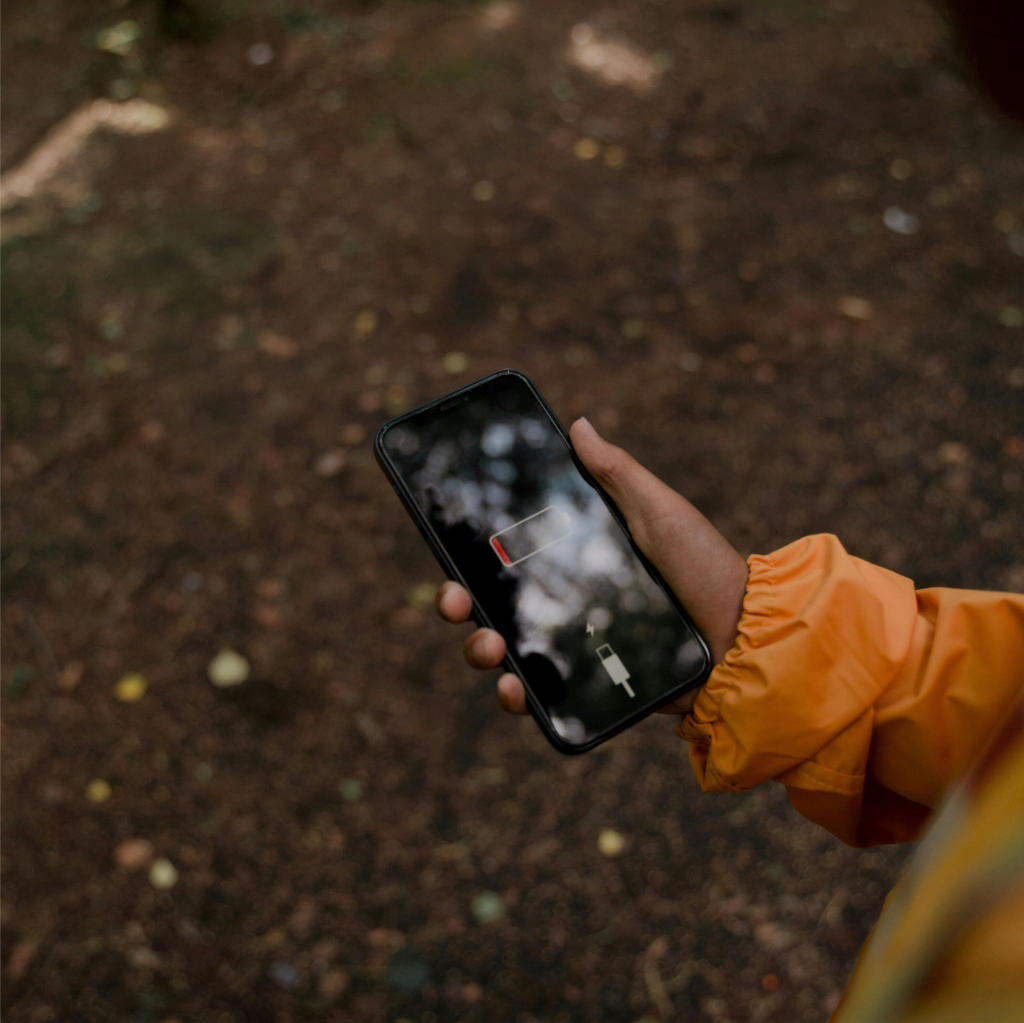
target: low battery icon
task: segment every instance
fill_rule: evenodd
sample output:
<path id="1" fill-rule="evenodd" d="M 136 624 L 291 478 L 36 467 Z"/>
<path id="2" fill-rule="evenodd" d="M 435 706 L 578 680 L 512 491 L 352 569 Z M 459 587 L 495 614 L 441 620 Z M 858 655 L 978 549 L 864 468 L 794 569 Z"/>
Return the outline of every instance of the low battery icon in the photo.
<path id="1" fill-rule="evenodd" d="M 609 644 L 604 644 L 595 651 L 614 684 L 623 686 L 630 697 L 634 698 L 635 694 L 628 682 L 630 674 L 620 658 L 613 650 Z"/>
<path id="2" fill-rule="evenodd" d="M 565 512 L 554 506 L 549 506 L 492 535 L 489 540 L 489 544 L 504 566 L 510 567 L 519 563 L 562 540 L 571 533 L 571 523 Z"/>

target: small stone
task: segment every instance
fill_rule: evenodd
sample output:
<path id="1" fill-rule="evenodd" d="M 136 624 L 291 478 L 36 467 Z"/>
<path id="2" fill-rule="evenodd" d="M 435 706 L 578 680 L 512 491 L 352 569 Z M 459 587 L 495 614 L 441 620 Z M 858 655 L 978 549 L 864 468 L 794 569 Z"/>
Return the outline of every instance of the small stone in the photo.
<path id="1" fill-rule="evenodd" d="M 636 318 L 630 318 L 623 322 L 621 329 L 623 336 L 630 340 L 639 340 L 645 334 L 645 325 L 643 320 Z"/>
<path id="2" fill-rule="evenodd" d="M 274 59 L 274 51 L 272 46 L 267 43 L 258 43 L 249 47 L 247 54 L 247 58 L 252 65 L 257 66 L 263 66 L 268 64 Z"/>
<path id="3" fill-rule="evenodd" d="M 175 886 L 179 878 L 179 873 L 173 864 L 167 858 L 161 857 L 153 862 L 149 872 L 149 880 L 152 886 L 160 890 L 169 890 Z"/>
<path id="4" fill-rule="evenodd" d="M 1008 384 L 1013 387 L 1024 387 L 1024 366 L 1015 366 L 1008 371 L 1007 378 Z"/>
<path id="5" fill-rule="evenodd" d="M 262 330 L 258 336 L 258 346 L 260 350 L 274 357 L 287 360 L 295 357 L 298 353 L 298 344 L 294 340 L 276 332 L 268 330 Z"/>
<path id="6" fill-rule="evenodd" d="M 339 785 L 339 790 L 342 797 L 347 801 L 357 801 L 362 798 L 363 792 L 362 786 L 356 779 L 350 778 L 346 778 L 341 781 Z"/>
<path id="7" fill-rule="evenodd" d="M 582 160 L 590 160 L 595 158 L 600 152 L 600 146 L 598 142 L 592 138 L 581 138 L 576 143 L 574 147 L 574 152 L 577 157 Z"/>
<path id="8" fill-rule="evenodd" d="M 207 669 L 208 678 L 216 687 L 225 688 L 240 685 L 246 681 L 250 673 L 250 664 L 244 656 L 230 649 L 224 648 L 210 662 Z"/>
<path id="9" fill-rule="evenodd" d="M 356 316 L 353 326 L 353 332 L 354 338 L 358 341 L 365 341 L 375 332 L 378 326 L 379 320 L 377 312 L 372 309 L 364 309 Z"/>
<path id="10" fill-rule="evenodd" d="M 145 677 L 138 673 L 127 673 L 116 684 L 114 688 L 115 698 L 122 702 L 131 703 L 137 702 L 145 695 L 148 686 Z"/>
<path id="11" fill-rule="evenodd" d="M 196 780 L 202 783 L 206 783 L 212 779 L 214 772 L 213 767 L 208 763 L 203 762 L 197 765 L 194 772 Z"/>
<path id="12" fill-rule="evenodd" d="M 873 314 L 873 307 L 870 301 L 862 298 L 851 296 L 843 296 L 838 303 L 838 307 L 841 314 L 851 319 L 864 320 L 872 319 Z"/>
<path id="13" fill-rule="evenodd" d="M 268 972 L 271 979 L 279 986 L 287 990 L 293 990 L 298 984 L 299 977 L 297 969 L 293 964 L 287 962 L 279 961 L 271 964 Z"/>
<path id="14" fill-rule="evenodd" d="M 133 20 L 124 20 L 110 27 L 103 29 L 96 33 L 95 42 L 98 49 L 116 54 L 120 56 L 127 56 L 132 50 L 142 31 L 140 24 Z"/>
<path id="15" fill-rule="evenodd" d="M 130 949 L 125 956 L 130 966 L 139 969 L 153 970 L 157 968 L 161 965 L 161 959 L 152 949 L 144 945 Z"/>
<path id="16" fill-rule="evenodd" d="M 9 678 L 7 687 L 9 693 L 13 696 L 19 696 L 26 691 L 35 673 L 33 665 L 23 664 L 15 667 L 12 671 Z"/>
<path id="17" fill-rule="evenodd" d="M 58 686 L 64 693 L 69 693 L 75 690 L 79 684 L 83 675 L 84 669 L 83 661 L 74 660 L 67 663 L 62 670 L 58 679 Z"/>
<path id="18" fill-rule="evenodd" d="M 949 465 L 963 465 L 970 461 L 971 453 L 968 447 L 962 443 L 954 441 L 948 441 L 940 444 L 937 453 L 940 461 Z"/>
<path id="19" fill-rule="evenodd" d="M 106 802 L 111 797 L 112 791 L 111 787 L 108 782 L 102 779 L 93 779 L 88 784 L 86 790 L 86 796 L 89 801 L 95 804 L 100 804 Z"/>
<path id="20" fill-rule="evenodd" d="M 443 369 L 450 375 L 457 375 L 466 371 L 469 366 L 469 359 L 463 352 L 450 352 L 443 357 L 442 362 Z"/>
<path id="21" fill-rule="evenodd" d="M 421 582 L 415 584 L 406 591 L 406 602 L 409 607 L 414 608 L 427 609 L 433 607 L 438 588 L 435 584 L 428 582 Z"/>
<path id="22" fill-rule="evenodd" d="M 920 224 L 917 217 L 904 211 L 900 207 L 890 206 L 883 212 L 883 222 L 890 231 L 905 235 L 912 235 L 918 231 Z"/>
<path id="23" fill-rule="evenodd" d="M 609 858 L 614 858 L 622 855 L 625 850 L 626 844 L 624 836 L 619 832 L 613 829 L 607 828 L 601 830 L 598 837 L 598 848 L 602 855 Z"/>
<path id="24" fill-rule="evenodd" d="M 108 340 L 116 340 L 123 336 L 124 332 L 124 328 L 120 321 L 112 318 L 109 318 L 102 321 L 99 326 L 99 331 L 102 337 Z"/>
<path id="25" fill-rule="evenodd" d="M 697 372 L 701 368 L 702 360 L 701 356 L 695 352 L 684 352 L 679 359 L 679 365 L 682 370 L 689 373 Z"/>
<path id="26" fill-rule="evenodd" d="M 149 865 L 152 860 L 154 851 L 152 843 L 144 839 L 132 838 L 121 842 L 115 850 L 114 859 L 118 866 L 128 870 L 139 870 Z"/>
<path id="27" fill-rule="evenodd" d="M 740 279 L 747 283 L 753 283 L 759 280 L 762 274 L 762 268 L 759 262 L 753 260 L 749 260 L 740 264 L 737 270 L 737 274 Z"/>
<path id="28" fill-rule="evenodd" d="M 890 175 L 896 180 L 901 181 L 909 179 L 913 172 L 913 165 L 910 160 L 903 158 L 897 158 L 891 164 L 889 170 Z"/>
<path id="29" fill-rule="evenodd" d="M 139 428 L 139 437 L 142 442 L 148 444 L 154 444 L 163 441 L 167 436 L 167 430 L 165 426 L 157 420 L 149 420 Z"/>
<path id="30" fill-rule="evenodd" d="M 999 321 L 1003 326 L 1013 328 L 1024 325 L 1024 310 L 1017 306 L 1008 305 L 1001 309 L 999 315 Z"/>
<path id="31" fill-rule="evenodd" d="M 318 992 L 321 997 L 328 1001 L 336 1000 L 346 989 L 349 984 L 349 975 L 343 970 L 334 969 L 326 971 L 321 977 L 318 984 Z"/>
<path id="32" fill-rule="evenodd" d="M 472 195 L 475 200 L 482 202 L 487 202 L 493 199 L 496 194 L 496 190 L 495 185 L 491 182 L 484 179 L 473 184 Z"/>
<path id="33" fill-rule="evenodd" d="M 357 423 L 353 423 L 345 426 L 341 432 L 341 439 L 343 443 L 350 445 L 355 445 L 360 443 L 366 438 L 366 431 L 364 425 Z"/>
<path id="34" fill-rule="evenodd" d="M 609 145 L 604 152 L 604 161 L 607 166 L 613 169 L 621 168 L 627 162 L 627 155 L 626 151 L 622 146 L 616 145 Z"/>
<path id="35" fill-rule="evenodd" d="M 767 974 L 762 978 L 761 983 L 762 989 L 768 993 L 773 993 L 779 989 L 779 980 L 776 974 Z"/>
<path id="36" fill-rule="evenodd" d="M 419 994 L 431 981 L 431 970 L 429 964 L 411 947 L 406 946 L 396 950 L 389 960 L 386 973 L 386 983 L 391 990 L 407 995 Z"/>
<path id="37" fill-rule="evenodd" d="M 1010 210 L 1000 210 L 995 215 L 993 219 L 993 226 L 1002 233 L 1011 234 L 1019 230 L 1020 226 L 1019 218 Z"/>
<path id="38" fill-rule="evenodd" d="M 319 100 L 320 109 L 324 112 L 330 114 L 336 113 L 342 109 L 344 105 L 344 96 L 339 90 L 326 90 L 321 96 Z"/>
<path id="39" fill-rule="evenodd" d="M 484 891 L 474 897 L 471 904 L 471 910 L 474 916 L 480 923 L 489 924 L 502 919 L 506 914 L 506 908 L 502 898 L 498 893 L 491 891 Z"/>
<path id="40" fill-rule="evenodd" d="M 346 455 L 344 448 L 336 448 L 322 452 L 317 458 L 314 464 L 314 470 L 317 475 L 326 478 L 336 476 L 344 468 Z"/>

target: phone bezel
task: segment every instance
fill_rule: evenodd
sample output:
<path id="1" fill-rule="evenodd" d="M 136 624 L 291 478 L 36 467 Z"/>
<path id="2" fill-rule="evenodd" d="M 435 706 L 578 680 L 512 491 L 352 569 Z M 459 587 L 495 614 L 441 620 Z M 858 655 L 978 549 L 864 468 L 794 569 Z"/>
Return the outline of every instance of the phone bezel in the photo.
<path id="1" fill-rule="evenodd" d="M 449 403 L 462 404 L 468 393 L 502 376 L 515 376 L 527 386 L 553 425 L 568 445 L 574 464 L 588 484 L 593 486 L 625 534 L 634 553 L 694 634 L 704 656 L 704 665 L 695 678 L 668 691 L 662 699 L 630 713 L 615 724 L 583 744 L 569 744 L 555 730 L 542 706 L 532 692 L 523 672 L 510 652 L 504 659 L 505 669 L 517 675 L 523 683 L 530 712 L 550 744 L 558 751 L 567 755 L 578 755 L 592 750 L 690 690 L 704 684 L 713 667 L 710 650 L 704 638 L 681 603 L 658 571 L 638 548 L 624 517 L 611 498 L 580 461 L 573 448 L 569 434 L 532 380 L 521 371 L 503 368 L 389 420 L 382 424 L 375 437 L 374 452 L 378 463 L 449 579 L 457 582 L 469 592 L 473 602 L 472 618 L 480 626 L 492 628 L 492 623 L 477 598 L 452 560 L 385 450 L 383 441 L 387 431 L 409 419 Z"/>

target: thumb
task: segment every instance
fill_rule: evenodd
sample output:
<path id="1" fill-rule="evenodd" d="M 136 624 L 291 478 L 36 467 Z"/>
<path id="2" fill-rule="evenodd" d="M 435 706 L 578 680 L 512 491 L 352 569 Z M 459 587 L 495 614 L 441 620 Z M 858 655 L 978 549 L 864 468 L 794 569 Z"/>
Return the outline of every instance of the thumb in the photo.
<path id="1" fill-rule="evenodd" d="M 625 451 L 604 441 L 585 418 L 573 424 L 569 434 L 578 457 L 620 509 L 640 550 L 651 560 L 693 619 L 710 646 L 716 664 L 725 656 L 735 640 L 747 578 L 747 565 L 733 547 L 692 504 L 653 475 Z"/>

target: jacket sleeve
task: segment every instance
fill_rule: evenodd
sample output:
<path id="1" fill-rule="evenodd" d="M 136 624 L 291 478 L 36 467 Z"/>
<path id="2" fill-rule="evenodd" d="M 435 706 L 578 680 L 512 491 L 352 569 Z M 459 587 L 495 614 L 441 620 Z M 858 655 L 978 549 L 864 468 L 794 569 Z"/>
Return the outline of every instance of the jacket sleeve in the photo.
<path id="1" fill-rule="evenodd" d="M 690 762 L 704 791 L 743 791 L 772 778 L 785 784 L 795 809 L 853 846 L 913 840 L 949 782 L 969 765 L 1024 682 L 1024 595 L 934 588 L 915 592 L 913 581 L 849 555 L 835 536 L 818 534 L 800 540 L 768 556 L 752 556 L 737 643 L 712 673 L 677 732 L 691 743 Z"/>

